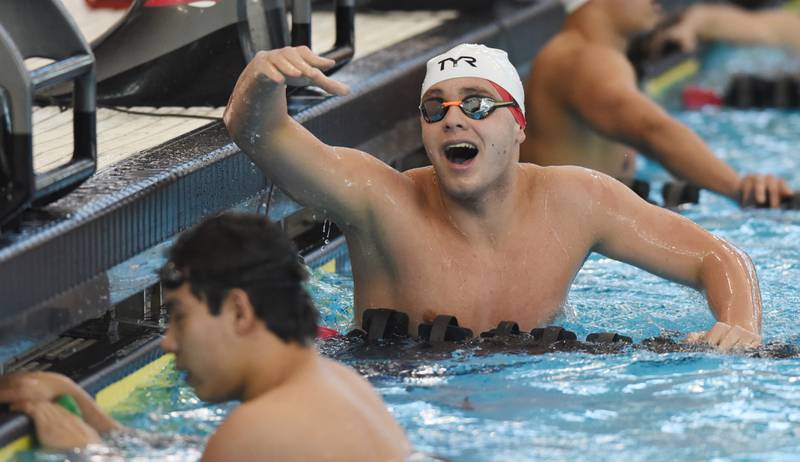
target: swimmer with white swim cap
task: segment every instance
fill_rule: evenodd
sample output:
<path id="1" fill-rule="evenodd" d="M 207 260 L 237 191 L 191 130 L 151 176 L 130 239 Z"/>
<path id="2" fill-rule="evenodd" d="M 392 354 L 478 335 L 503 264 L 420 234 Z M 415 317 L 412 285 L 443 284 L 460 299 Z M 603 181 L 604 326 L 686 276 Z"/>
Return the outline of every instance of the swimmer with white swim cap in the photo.
<path id="1" fill-rule="evenodd" d="M 326 145 L 287 114 L 285 86 L 314 84 L 334 94 L 346 94 L 350 89 L 320 71 L 334 64 L 303 47 L 260 52 L 240 76 L 223 118 L 234 141 L 272 181 L 302 204 L 323 211 L 343 230 L 348 242 L 353 271 L 356 324 L 368 308 L 393 308 L 409 314 L 409 333 L 416 336 L 417 326 L 441 314 L 455 315 L 461 325 L 479 333 L 505 320 L 515 320 L 524 331 L 547 323 L 561 311 L 572 281 L 589 254 L 596 251 L 704 291 L 718 322 L 703 339 L 726 350 L 733 345 L 752 345 L 760 343 L 761 305 L 758 284 L 748 257 L 678 214 L 649 205 L 620 183 L 602 174 L 575 167 L 544 167 L 519 163 L 519 149 L 525 138 L 524 92 L 516 71 L 505 52 L 480 45 L 460 45 L 428 60 L 420 101 L 394 101 L 404 105 L 419 105 L 422 142 L 432 166 L 398 172 L 364 151 Z"/>
<path id="2" fill-rule="evenodd" d="M 513 102 L 513 105 L 508 106 L 519 126 L 524 129 L 526 125 L 525 120 L 524 93 L 523 86 L 516 68 L 511 64 L 505 51 L 476 44 L 462 44 L 428 61 L 426 68 L 426 76 L 421 87 L 421 96 L 423 100 L 427 91 L 436 84 L 450 79 L 471 77 L 483 79 L 491 83 L 500 96 L 501 102 Z M 422 116 L 426 115 L 425 105 L 421 105 Z M 447 108 L 440 108 L 446 114 Z"/>
<path id="3" fill-rule="evenodd" d="M 637 151 L 650 155 L 676 177 L 731 198 L 743 205 L 757 203 L 779 208 L 782 199 L 792 195 L 792 191 L 785 181 L 771 175 L 750 174 L 741 176 L 712 152 L 696 134 L 666 113 L 638 89 L 634 70 L 624 54 L 631 36 L 653 29 L 660 17 L 660 8 L 654 0 L 560 0 L 568 15 L 561 32 L 549 41 L 537 56 L 525 86 L 529 99 L 530 123 L 527 130 L 527 142 L 522 146 L 521 160 L 541 165 L 577 165 L 601 171 L 630 185 L 633 181 Z"/>

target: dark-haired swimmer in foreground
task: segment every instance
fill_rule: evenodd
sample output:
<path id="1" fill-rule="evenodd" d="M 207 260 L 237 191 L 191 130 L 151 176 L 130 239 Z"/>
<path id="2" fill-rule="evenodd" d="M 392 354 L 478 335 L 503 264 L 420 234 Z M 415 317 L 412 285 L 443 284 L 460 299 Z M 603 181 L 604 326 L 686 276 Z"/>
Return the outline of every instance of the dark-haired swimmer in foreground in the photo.
<path id="1" fill-rule="evenodd" d="M 696 134 L 676 120 L 638 89 L 634 70 L 625 55 L 629 39 L 635 34 L 651 30 L 659 19 L 660 12 L 655 0 L 562 0 L 568 14 L 563 30 L 548 42 L 536 58 L 525 87 L 530 118 L 526 142 L 522 145 L 521 160 L 541 165 L 579 165 L 597 170 L 630 184 L 635 170 L 635 149 L 651 156 L 677 177 L 726 196 L 742 204 L 759 203 L 779 208 L 782 197 L 791 196 L 792 192 L 784 180 L 770 175 L 755 174 L 740 176 L 723 161 L 717 158 Z"/>
<path id="2" fill-rule="evenodd" d="M 161 279 L 171 311 L 170 324 L 162 344 L 164 350 L 175 354 L 177 369 L 184 370 L 199 399 L 214 402 L 239 399 L 243 403 L 231 412 L 209 440 L 203 455 L 203 461 L 402 461 L 411 454 L 407 438 L 370 385 L 355 372 L 319 355 L 312 346 L 317 330 L 317 314 L 302 283 L 306 276 L 293 245 L 277 226 L 257 216 L 225 215 L 210 219 L 183 235 L 173 247 Z M 65 449 L 101 442 L 98 434 L 124 430 L 122 426 L 104 413 L 84 390 L 63 375 L 41 372 L 4 376 L 0 382 L 0 400 L 33 417 L 40 443 L 45 447 Z M 82 411 L 83 422 L 53 402 L 59 395 L 72 395 Z"/>
<path id="3" fill-rule="evenodd" d="M 575 276 L 590 252 L 598 252 L 703 291 L 718 322 L 702 339 L 723 349 L 760 344 L 761 300 L 754 268 L 747 255 L 677 214 L 648 204 L 619 182 L 603 174 L 577 167 L 544 167 L 519 163 L 519 146 L 525 140 L 522 84 L 505 52 L 478 45 L 462 45 L 429 61 L 421 96 L 423 144 L 433 165 L 400 173 L 366 153 L 353 149 L 326 145 L 287 114 L 285 86 L 313 83 L 334 94 L 347 94 L 348 87 L 323 75 L 320 70 L 334 64 L 303 47 L 260 52 L 241 74 L 223 118 L 234 140 L 278 186 L 303 204 L 325 212 L 346 234 L 354 274 L 356 318 L 367 308 L 386 307 L 408 312 L 411 329 L 438 314 L 456 315 L 462 325 L 478 332 L 494 328 L 501 320 L 516 320 L 524 330 L 549 322 L 560 310 Z"/>

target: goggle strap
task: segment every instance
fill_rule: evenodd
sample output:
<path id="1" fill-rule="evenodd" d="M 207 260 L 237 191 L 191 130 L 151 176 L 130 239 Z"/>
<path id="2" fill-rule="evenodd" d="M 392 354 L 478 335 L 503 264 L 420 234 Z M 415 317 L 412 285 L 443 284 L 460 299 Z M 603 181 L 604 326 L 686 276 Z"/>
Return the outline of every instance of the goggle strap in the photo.
<path id="1" fill-rule="evenodd" d="M 524 130 L 526 126 L 526 118 L 522 110 L 516 102 L 513 97 L 506 89 L 492 81 L 488 81 L 495 89 L 500 95 L 503 101 L 508 102 L 512 102 L 514 103 L 509 109 L 518 125 Z"/>

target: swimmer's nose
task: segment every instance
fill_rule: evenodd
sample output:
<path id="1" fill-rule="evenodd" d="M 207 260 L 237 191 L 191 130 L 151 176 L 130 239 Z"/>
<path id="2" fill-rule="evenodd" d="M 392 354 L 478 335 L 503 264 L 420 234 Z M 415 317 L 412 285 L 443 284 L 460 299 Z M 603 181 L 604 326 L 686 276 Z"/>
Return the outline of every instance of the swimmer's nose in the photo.
<path id="1" fill-rule="evenodd" d="M 168 328 L 161 341 L 160 346 L 162 350 L 166 353 L 175 353 L 177 350 L 177 344 L 174 337 L 172 333 L 172 329 Z"/>
<path id="2" fill-rule="evenodd" d="M 443 126 L 446 129 L 451 130 L 455 128 L 466 128 L 466 117 L 461 111 L 458 107 L 451 107 L 447 112 L 442 120 Z"/>

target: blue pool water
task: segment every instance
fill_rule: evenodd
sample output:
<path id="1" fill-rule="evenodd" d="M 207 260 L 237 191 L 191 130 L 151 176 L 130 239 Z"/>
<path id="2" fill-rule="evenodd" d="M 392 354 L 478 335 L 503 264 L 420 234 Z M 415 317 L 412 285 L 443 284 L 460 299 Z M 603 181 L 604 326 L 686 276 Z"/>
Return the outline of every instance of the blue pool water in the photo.
<path id="1" fill-rule="evenodd" d="M 464 350 L 445 360 L 417 359 L 404 362 L 401 374 L 386 375 L 378 360 L 353 360 L 352 364 L 365 373 L 405 429 L 416 448 L 462 461 L 591 460 L 660 461 L 693 460 L 734 461 L 796 461 L 800 452 L 800 359 L 762 359 L 712 353 L 657 353 L 633 350 L 613 355 L 555 353 L 539 356 L 499 354 L 478 357 Z M 597 255 L 590 257 L 574 284 L 564 313 L 555 321 L 583 336 L 592 331 L 619 331 L 638 340 L 665 332 L 686 332 L 707 329 L 714 321 L 701 294 Z M 756 265 L 764 297 L 764 340 L 799 344 L 800 212 L 743 210 L 719 196 L 703 193 L 701 204 L 682 209 L 683 214 L 748 252 Z M 707 140 L 713 150 L 739 170 L 779 174 L 789 179 L 794 189 L 800 189 L 800 112 L 715 110 L 673 113 Z M 210 434 L 233 405 L 210 406 L 199 401 L 174 371 L 168 369 L 157 383 L 139 390 L 115 416 L 130 426 L 151 431 L 185 435 L 155 446 L 147 441 L 124 442 L 122 452 L 129 460 L 197 460 L 203 445 L 196 440 Z M 325 324 L 346 331 L 352 311 L 352 283 L 345 264 L 341 274 L 314 273 L 310 286 Z M 799 63 L 774 50 L 719 48 L 704 62 L 714 64 L 695 79 L 698 83 L 717 85 L 731 72 L 762 66 L 766 62 L 786 67 Z M 657 165 L 643 162 L 639 175 L 657 183 L 669 178 Z M 45 453 L 27 453 L 24 459 L 50 459 Z"/>

